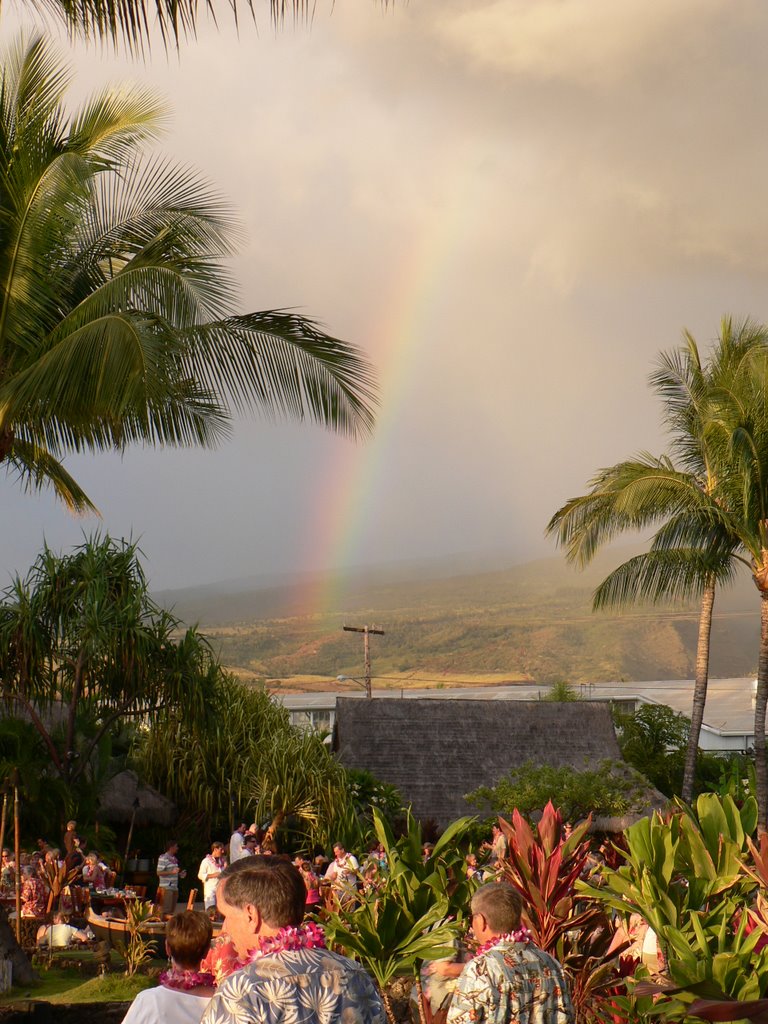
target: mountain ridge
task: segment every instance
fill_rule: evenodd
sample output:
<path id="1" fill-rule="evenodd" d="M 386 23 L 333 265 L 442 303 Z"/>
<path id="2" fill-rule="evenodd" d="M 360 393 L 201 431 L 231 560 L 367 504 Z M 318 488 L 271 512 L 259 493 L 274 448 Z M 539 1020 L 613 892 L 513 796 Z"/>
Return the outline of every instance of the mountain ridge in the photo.
<path id="1" fill-rule="evenodd" d="M 462 559 L 428 560 L 414 564 L 360 567 L 341 573 L 302 574 L 289 581 L 249 587 L 246 580 L 157 593 L 153 596 L 187 622 L 197 622 L 213 641 L 224 665 L 248 678 L 261 677 L 276 680 L 303 675 L 335 680 L 336 675 L 362 675 L 362 643 L 359 636 L 341 631 L 344 624 L 379 626 L 386 635 L 370 640 L 375 673 L 488 674 L 544 682 L 563 679 L 575 682 L 688 678 L 693 675 L 698 618 L 697 602 L 655 607 L 635 606 L 618 613 L 591 612 L 591 591 L 611 569 L 639 549 L 617 548 L 603 553 L 584 572 L 576 572 L 560 555 L 476 572 L 462 571 Z M 711 672 L 712 676 L 746 676 L 755 670 L 759 633 L 759 598 L 748 573 L 743 574 L 732 588 L 717 595 L 712 636 Z M 337 595 L 333 609 L 320 611 L 308 596 L 309 587 Z"/>

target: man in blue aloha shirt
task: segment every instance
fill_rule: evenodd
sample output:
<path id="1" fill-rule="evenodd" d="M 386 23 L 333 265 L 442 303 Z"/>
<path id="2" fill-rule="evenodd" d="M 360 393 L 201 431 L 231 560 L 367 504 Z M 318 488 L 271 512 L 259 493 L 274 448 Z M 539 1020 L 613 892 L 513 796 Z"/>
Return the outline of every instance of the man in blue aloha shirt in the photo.
<path id="1" fill-rule="evenodd" d="M 217 891 L 217 906 L 224 918 L 223 929 L 233 943 L 243 966 L 222 983 L 202 1017 L 203 1024 L 385 1024 L 384 1007 L 370 977 L 359 964 L 326 948 L 322 932 L 315 924 L 303 923 L 307 890 L 298 870 L 289 862 L 263 863 L 263 858 L 248 858 L 229 867 L 222 873 Z"/>
<path id="2" fill-rule="evenodd" d="M 478 888 L 472 899 L 472 930 L 480 945 L 476 955 L 462 970 L 447 1014 L 447 1024 L 573 1024 L 574 1015 L 562 967 L 555 959 L 532 943 L 527 929 L 521 926 L 522 899 L 508 882 L 492 882 Z"/>

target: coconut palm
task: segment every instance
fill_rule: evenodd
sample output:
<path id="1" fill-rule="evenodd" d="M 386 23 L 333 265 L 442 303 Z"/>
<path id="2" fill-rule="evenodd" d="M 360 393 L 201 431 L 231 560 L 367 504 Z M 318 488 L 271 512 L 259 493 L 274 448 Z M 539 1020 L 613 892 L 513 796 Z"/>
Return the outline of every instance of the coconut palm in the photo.
<path id="1" fill-rule="evenodd" d="M 315 422 L 354 437 L 372 429 L 375 391 L 371 367 L 355 348 L 322 332 L 313 321 L 282 310 L 233 316 L 233 290 L 225 267 L 232 250 L 232 215 L 218 195 L 192 172 L 158 157 L 144 158 L 144 146 L 156 138 L 162 117 L 157 101 L 143 90 L 105 90 L 68 118 L 62 103 L 69 72 L 41 38 L 13 46 L 0 73 L 0 456 L 29 488 L 49 486 L 76 512 L 91 509 L 93 504 L 64 468 L 60 459 L 71 452 L 123 449 L 130 444 L 216 446 L 228 436 L 232 414 L 248 409 Z"/>
<path id="2" fill-rule="evenodd" d="M 686 332 L 684 348 L 662 356 L 650 382 L 663 401 L 675 462 L 667 456 L 656 457 L 645 454 L 601 471 L 593 480 L 588 494 L 571 500 L 554 514 L 547 528 L 565 548 L 568 559 L 584 566 L 603 545 L 627 530 L 641 530 L 660 524 L 649 551 L 627 561 L 607 577 L 594 593 L 594 608 L 620 607 L 630 603 L 697 597 L 701 601 L 690 731 L 682 791 L 683 799 L 692 800 L 698 744 L 706 699 L 712 617 L 717 584 L 728 584 L 742 558 L 742 539 L 724 510 L 719 484 L 729 460 L 724 449 L 722 429 L 715 428 L 715 419 L 729 395 L 732 401 L 742 380 L 751 380 L 754 352 L 764 352 L 768 336 L 765 328 L 747 321 L 735 326 L 730 319 L 723 319 L 717 346 L 708 363 L 703 365 L 695 339 Z"/>
<path id="3" fill-rule="evenodd" d="M 711 432 L 721 473 L 717 489 L 717 506 L 713 511 L 712 519 L 728 529 L 738 540 L 743 557 L 750 570 L 760 596 L 760 618 L 761 624 L 754 726 L 755 766 L 759 830 L 764 833 L 768 824 L 768 760 L 766 748 L 766 710 L 768 706 L 768 351 L 761 347 L 749 354 L 749 373 L 742 376 L 735 387 L 721 395 L 711 418 Z"/>

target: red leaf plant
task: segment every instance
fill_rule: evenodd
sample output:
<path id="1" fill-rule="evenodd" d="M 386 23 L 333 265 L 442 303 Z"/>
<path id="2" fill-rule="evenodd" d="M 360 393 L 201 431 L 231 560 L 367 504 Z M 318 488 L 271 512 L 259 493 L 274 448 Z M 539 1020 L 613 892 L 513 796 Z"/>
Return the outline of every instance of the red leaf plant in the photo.
<path id="1" fill-rule="evenodd" d="M 618 1020 L 614 996 L 625 993 L 624 976 L 633 967 L 619 962 L 619 955 L 626 947 L 626 943 L 616 947 L 613 941 L 614 927 L 596 901 L 576 893 L 575 882 L 588 873 L 591 844 L 587 834 L 592 816 L 576 826 L 567 837 L 561 815 L 549 801 L 534 831 L 516 809 L 513 813 L 511 823 L 499 818 L 499 824 L 508 842 L 508 853 L 503 862 L 502 877 L 521 894 L 524 905 L 523 916 L 536 944 L 559 960 L 567 974 L 577 1022 Z"/>

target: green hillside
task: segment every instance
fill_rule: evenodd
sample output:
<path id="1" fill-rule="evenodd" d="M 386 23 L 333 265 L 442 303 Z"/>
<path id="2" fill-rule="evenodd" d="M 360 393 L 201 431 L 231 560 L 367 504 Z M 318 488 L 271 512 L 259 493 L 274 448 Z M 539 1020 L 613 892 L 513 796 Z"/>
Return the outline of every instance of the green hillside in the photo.
<path id="1" fill-rule="evenodd" d="M 385 636 L 371 638 L 374 676 L 407 672 L 438 679 L 444 674 L 493 673 L 500 680 L 526 678 L 542 682 L 565 679 L 575 682 L 691 677 L 693 671 L 697 624 L 696 605 L 671 608 L 635 607 L 617 615 L 591 612 L 591 590 L 610 568 L 631 552 L 623 551 L 605 558 L 587 572 L 577 574 L 558 557 L 498 570 L 452 574 L 449 565 L 360 570 L 343 578 L 314 580 L 321 590 L 339 593 L 334 611 L 318 614 L 306 606 L 307 579 L 268 585 L 223 585 L 156 595 L 187 622 L 198 621 L 219 647 L 225 666 L 274 679 L 305 674 L 333 679 L 337 674 L 362 674 L 362 637 L 341 631 L 343 623 L 375 625 L 385 630 Z M 742 676 L 755 671 L 759 633 L 758 594 L 747 575 L 732 590 L 718 595 L 713 629 L 711 668 L 712 676 Z"/>

